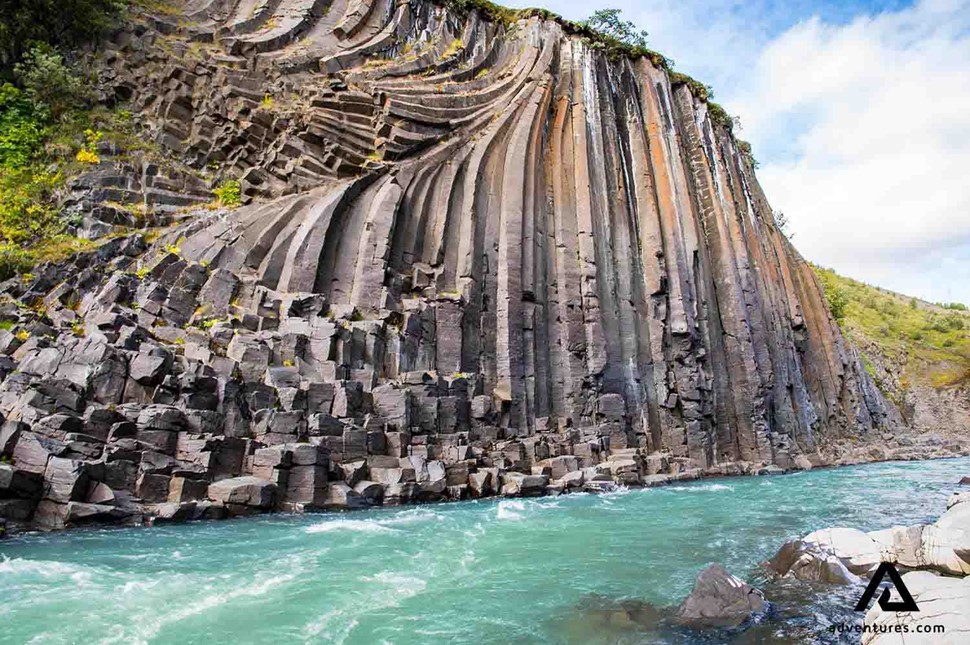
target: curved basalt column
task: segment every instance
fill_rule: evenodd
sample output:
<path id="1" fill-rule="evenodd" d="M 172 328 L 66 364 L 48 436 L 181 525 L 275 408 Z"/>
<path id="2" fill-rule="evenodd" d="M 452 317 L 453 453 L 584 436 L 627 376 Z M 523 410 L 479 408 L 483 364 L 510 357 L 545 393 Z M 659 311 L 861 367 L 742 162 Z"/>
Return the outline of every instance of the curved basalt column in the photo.
<path id="1" fill-rule="evenodd" d="M 688 458 L 699 467 L 729 461 L 773 462 L 783 455 L 815 451 L 823 441 L 886 425 L 893 416 L 832 321 L 811 269 L 776 227 L 753 170 L 727 128 L 712 121 L 707 105 L 646 58 L 613 57 L 541 16 L 521 18 L 508 26 L 421 2 L 286 0 L 263 2 L 198 1 L 177 33 L 196 43 L 197 65 L 174 70 L 149 57 L 126 63 L 140 81 L 130 85 L 140 110 L 158 116 L 157 138 L 201 167 L 215 161 L 242 178 L 245 194 L 259 200 L 228 215 L 193 221 L 174 234 L 186 259 L 231 272 L 241 280 L 235 299 L 248 314 L 261 315 L 267 301 L 320 300 L 315 313 L 378 329 L 381 341 L 365 360 L 372 374 L 366 388 L 417 371 L 474 376 L 476 394 L 490 398 L 506 436 L 558 429 L 620 425 L 634 444 Z"/>

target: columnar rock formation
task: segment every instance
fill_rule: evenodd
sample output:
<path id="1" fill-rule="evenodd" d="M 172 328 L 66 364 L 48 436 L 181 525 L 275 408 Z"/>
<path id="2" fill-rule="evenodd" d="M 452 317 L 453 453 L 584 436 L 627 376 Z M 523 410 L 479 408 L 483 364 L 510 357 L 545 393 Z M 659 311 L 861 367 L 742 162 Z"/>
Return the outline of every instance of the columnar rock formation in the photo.
<path id="1" fill-rule="evenodd" d="M 192 0 L 178 17 L 157 17 L 118 35 L 103 57 L 102 90 L 128 100 L 151 136 L 185 166 L 240 178 L 247 205 L 236 210 L 186 210 L 147 254 L 135 241 L 114 242 L 114 251 L 83 257 L 72 267 L 46 267 L 30 284 L 9 283 L 6 292 L 26 304 L 44 304 L 47 329 L 62 329 L 55 341 L 8 333 L 3 409 L 19 438 L 4 450 L 51 481 L 89 461 L 134 464 L 115 486 L 146 502 L 206 499 L 204 482 L 255 473 L 275 482 L 277 498 L 248 479 L 207 492 L 210 500 L 259 499 L 258 508 L 288 501 L 317 506 L 379 500 L 543 491 L 552 478 L 561 489 L 605 479 L 638 484 L 644 475 L 749 471 L 753 465 L 802 466 L 831 460 L 839 441 L 891 430 L 899 417 L 878 393 L 833 321 L 811 270 L 777 228 L 749 161 L 725 124 L 686 84 L 676 84 L 658 57 L 617 55 L 537 10 L 497 16 L 415 2 L 380 0 Z M 131 193 L 151 205 L 198 203 L 207 198 L 195 185 L 175 202 L 144 161 Z M 59 491 L 52 503 L 94 503 L 79 489 Z M 76 432 L 93 438 L 90 456 L 70 442 Z M 52 379 L 77 398 L 65 404 Z"/>

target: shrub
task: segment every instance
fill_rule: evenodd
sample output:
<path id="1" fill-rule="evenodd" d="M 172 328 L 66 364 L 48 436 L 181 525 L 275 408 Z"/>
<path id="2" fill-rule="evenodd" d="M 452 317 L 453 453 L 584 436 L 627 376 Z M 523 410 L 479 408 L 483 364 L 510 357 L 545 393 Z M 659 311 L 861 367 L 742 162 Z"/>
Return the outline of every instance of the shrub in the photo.
<path id="1" fill-rule="evenodd" d="M 786 237 L 791 238 L 790 227 L 790 221 L 787 215 L 779 210 L 774 210 L 772 213 L 775 224 L 779 232 Z"/>
<path id="2" fill-rule="evenodd" d="M 830 310 L 836 321 L 840 324 L 845 320 L 846 310 L 849 303 L 849 297 L 848 293 L 842 286 L 838 284 L 835 277 L 828 272 L 819 272 L 820 280 L 822 284 L 824 294 Z"/>
<path id="3" fill-rule="evenodd" d="M 6 73 L 14 62 L 19 60 L 32 41 L 46 43 L 54 47 L 72 48 L 90 41 L 116 25 L 127 4 L 124 0 L 6 0 L 0 3 L 0 66 Z"/>
<path id="4" fill-rule="evenodd" d="M 62 54 L 49 45 L 41 43 L 33 46 L 25 53 L 22 61 L 15 65 L 15 75 L 34 105 L 49 109 L 53 117 L 57 118 L 69 109 L 83 105 L 86 100 L 86 92 L 82 77 L 65 63 Z"/>
<path id="5" fill-rule="evenodd" d="M 6 280 L 27 270 L 33 265 L 33 259 L 30 254 L 23 249 L 16 245 L 8 243 L 0 243 L 0 280 Z"/>
<path id="6" fill-rule="evenodd" d="M 53 194 L 61 182 L 61 174 L 32 166 L 20 169 L 4 170 L 0 173 L 0 242 L 24 245 L 36 242 L 43 238 L 59 234 L 63 229 L 63 224 L 53 203 Z"/>
<path id="7" fill-rule="evenodd" d="M 743 160 L 756 170 L 759 166 L 759 163 L 753 154 L 752 147 L 749 142 L 739 139 L 736 143 Z"/>
<path id="8" fill-rule="evenodd" d="M 213 190 L 220 205 L 229 208 L 238 207 L 241 203 L 241 186 L 239 180 L 231 179 L 225 181 Z"/>
<path id="9" fill-rule="evenodd" d="M 834 289 L 826 292 L 826 297 L 829 303 L 830 309 L 833 316 L 837 322 L 842 323 L 845 318 L 846 309 L 849 301 L 848 296 L 845 290 L 836 286 Z"/>
<path id="10" fill-rule="evenodd" d="M 43 142 L 47 132 L 48 114 L 42 109 L 37 108 L 22 91 L 7 82 L 0 87 L 0 169 L 21 168 L 37 159 L 43 148 Z"/>

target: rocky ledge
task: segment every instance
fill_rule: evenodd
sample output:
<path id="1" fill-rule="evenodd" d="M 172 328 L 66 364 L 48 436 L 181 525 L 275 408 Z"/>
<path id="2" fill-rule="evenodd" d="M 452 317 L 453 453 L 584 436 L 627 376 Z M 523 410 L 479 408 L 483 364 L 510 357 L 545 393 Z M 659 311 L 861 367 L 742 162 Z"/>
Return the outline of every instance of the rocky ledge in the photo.
<path id="1" fill-rule="evenodd" d="M 747 148 L 732 135 L 730 119 L 659 55 L 611 49 L 538 10 L 496 15 L 489 4 L 383 0 L 326 3 L 297 0 L 251 3 L 192 0 L 120 29 L 97 56 L 104 101 L 123 101 L 158 151 L 144 158 L 116 150 L 74 184 L 70 204 L 91 236 L 114 232 L 132 207 L 153 225 L 169 225 L 150 246 L 139 235 L 112 238 L 97 250 L 0 285 L 0 414 L 0 515 L 12 529 L 53 529 L 99 522 L 157 522 L 282 510 L 337 509 L 497 495 L 523 496 L 661 483 L 706 475 L 768 473 L 828 464 L 956 454 L 962 446 L 908 433 L 838 329 L 811 269 L 777 228 Z M 241 208 L 202 207 L 222 182 L 232 180 L 241 189 Z"/>
<path id="2" fill-rule="evenodd" d="M 609 490 L 616 486 L 651 486 L 707 476 L 772 474 L 815 466 L 960 454 L 964 448 L 934 437 L 902 434 L 830 442 L 825 449 L 766 462 L 734 461 L 705 465 L 678 451 L 652 447 L 647 436 L 636 432 L 622 395 L 602 392 L 581 425 L 536 418 L 537 433 L 522 435 L 503 425 L 501 408 L 482 389 L 482 378 L 471 374 L 440 375 L 433 370 L 397 371 L 395 379 L 377 378 L 362 359 L 390 351 L 382 325 L 349 317 L 305 316 L 306 299 L 275 304 L 278 319 L 245 315 L 194 327 L 158 323 L 219 297 L 224 275 L 193 263 L 161 245 L 150 247 L 138 235 L 116 238 L 62 266 L 45 266 L 28 284 L 15 279 L 1 286 L 7 300 L 0 312 L 9 329 L 0 330 L 0 527 L 10 531 L 118 523 L 133 524 L 219 518 L 265 512 L 346 509 L 502 495 L 527 496 Z M 22 305 L 43 292 L 33 308 Z"/>
<path id="3" fill-rule="evenodd" d="M 961 643 L 970 639 L 970 558 L 970 490 L 953 493 L 948 501 L 946 512 L 933 524 L 895 527 L 866 533 L 853 528 L 832 528 L 819 530 L 785 544 L 766 566 L 775 575 L 811 582 L 850 584 L 871 576 L 883 561 L 892 563 L 904 572 L 902 581 L 920 609 L 916 612 L 886 611 L 874 601 L 864 617 L 863 645 L 882 645 L 929 642 Z M 933 625 L 943 625 L 946 633 L 922 633 L 917 631 Z"/>

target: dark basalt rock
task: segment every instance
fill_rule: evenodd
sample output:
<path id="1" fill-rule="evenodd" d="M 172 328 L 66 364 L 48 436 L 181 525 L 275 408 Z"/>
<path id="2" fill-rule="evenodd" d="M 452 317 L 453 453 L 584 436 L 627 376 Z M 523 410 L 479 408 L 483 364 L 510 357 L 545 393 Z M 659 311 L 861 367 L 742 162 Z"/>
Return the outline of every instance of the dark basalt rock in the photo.
<path id="1" fill-rule="evenodd" d="M 728 572 L 721 564 L 711 564 L 697 576 L 692 592 L 681 605 L 677 613 L 678 621 L 687 626 L 697 628 L 722 627 L 735 627 L 766 611 L 767 607 L 764 594 Z"/>
<path id="2" fill-rule="evenodd" d="M 882 397 L 832 319 L 812 271 L 777 228 L 747 156 L 709 107 L 647 58 L 615 58 L 535 13 L 524 13 L 514 27 L 423 1 L 360 0 L 336 17 L 283 0 L 250 17 L 242 4 L 201 3 L 191 15 L 150 17 L 105 45 L 101 91 L 130 99 L 132 112 L 164 154 L 109 160 L 73 185 L 69 202 L 95 233 L 124 215 L 109 203 L 142 203 L 151 222 L 174 224 L 150 246 L 140 235 L 119 236 L 65 263 L 38 266 L 29 280 L 0 285 L 0 317 L 13 327 L 0 332 L 0 453 L 24 483 L 3 487 L 8 528 L 60 528 L 82 522 L 193 519 L 276 509 L 348 508 L 504 494 L 522 496 L 666 483 L 704 476 L 778 472 L 834 462 L 892 457 L 870 442 L 896 430 L 900 415 Z M 244 207 L 192 210 L 229 176 L 241 180 Z M 950 454 L 952 446 L 925 446 L 931 454 Z"/>

